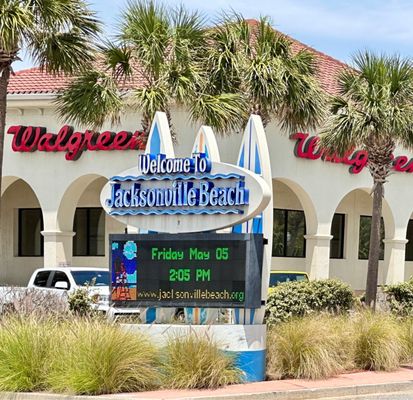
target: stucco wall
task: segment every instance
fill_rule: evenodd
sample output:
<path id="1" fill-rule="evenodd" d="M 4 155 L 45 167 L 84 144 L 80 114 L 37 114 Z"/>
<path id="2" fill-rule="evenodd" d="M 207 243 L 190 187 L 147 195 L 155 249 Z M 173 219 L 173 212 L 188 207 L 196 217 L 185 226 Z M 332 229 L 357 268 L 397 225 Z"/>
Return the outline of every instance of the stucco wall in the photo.
<path id="1" fill-rule="evenodd" d="M 42 264 L 40 258 L 33 259 L 11 257 L 10 249 L 15 245 L 9 232 L 14 229 L 11 218 L 19 207 L 28 207 L 35 203 L 43 209 L 45 228 L 51 235 L 55 232 L 69 233 L 73 225 L 73 217 L 76 206 L 99 206 L 99 191 L 107 178 L 137 164 L 137 151 L 118 151 L 84 152 L 77 161 L 66 161 L 63 153 L 46 153 L 42 152 L 16 153 L 11 150 L 11 135 L 6 135 L 4 152 L 3 191 L 19 177 L 28 183 L 37 196 L 19 193 L 18 186 L 11 185 L 3 197 L 0 279 L 16 283 L 25 283 L 32 269 Z M 363 289 L 365 280 L 367 261 L 358 260 L 358 231 L 359 215 L 371 215 L 371 200 L 368 194 L 371 187 L 371 178 L 367 170 L 357 175 L 350 175 L 346 166 L 317 160 L 313 161 L 296 158 L 293 153 L 295 143 L 272 122 L 266 129 L 270 152 L 273 178 L 274 206 L 278 208 L 303 209 L 306 216 L 307 234 L 317 238 L 329 238 L 332 217 L 335 212 L 346 213 L 345 259 L 341 260 L 330 260 L 330 276 L 342 279 L 352 284 L 355 289 Z M 391 175 L 385 189 L 385 202 L 383 211 L 386 230 L 386 239 L 405 239 L 407 224 L 413 210 L 413 174 L 396 173 Z M 10 107 L 7 119 L 8 125 L 35 125 L 47 127 L 48 132 L 57 133 L 63 123 L 56 116 L 49 100 L 30 100 L 14 97 L 9 100 Z M 172 111 L 173 124 L 178 140 L 175 149 L 176 156 L 189 156 L 199 125 L 190 124 L 186 113 L 179 108 Z M 232 162 L 236 160 L 242 135 L 236 131 L 218 139 L 222 161 Z M 304 258 L 272 258 L 272 268 L 307 270 L 314 266 Z M 111 130 L 137 130 L 140 125 L 140 115 L 131 110 L 122 118 L 121 123 Z M 74 257 L 71 261 L 73 265 L 107 265 L 107 256 L 101 257 Z M 106 216 L 106 233 L 124 232 L 125 226 Z M 399 264 L 391 267 L 402 269 L 402 275 L 407 277 L 413 274 L 413 262 Z M 388 275 L 389 261 L 381 262 L 380 279 L 383 283 Z M 396 155 L 409 153 L 402 149 L 396 149 Z M 66 247 L 65 257 L 71 248 Z M 110 129 L 109 124 L 101 130 Z"/>

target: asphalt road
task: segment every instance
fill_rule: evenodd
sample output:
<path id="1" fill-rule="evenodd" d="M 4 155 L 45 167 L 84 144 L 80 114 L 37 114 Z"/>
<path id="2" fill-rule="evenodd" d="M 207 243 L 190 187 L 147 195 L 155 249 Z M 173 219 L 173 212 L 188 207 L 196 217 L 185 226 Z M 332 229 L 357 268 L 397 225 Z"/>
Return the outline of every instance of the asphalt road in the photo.
<path id="1" fill-rule="evenodd" d="M 407 392 L 388 393 L 380 394 L 372 394 L 355 396 L 333 397 L 323 398 L 319 400 L 413 400 L 413 391 L 409 391 Z"/>

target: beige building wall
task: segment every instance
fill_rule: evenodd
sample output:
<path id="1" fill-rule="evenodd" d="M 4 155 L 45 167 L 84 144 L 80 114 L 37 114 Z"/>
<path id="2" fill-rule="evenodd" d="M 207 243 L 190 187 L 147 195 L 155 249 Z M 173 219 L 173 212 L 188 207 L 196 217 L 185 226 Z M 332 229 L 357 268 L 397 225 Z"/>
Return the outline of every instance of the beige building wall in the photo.
<path id="1" fill-rule="evenodd" d="M 108 253 L 103 257 L 72 257 L 73 218 L 76 207 L 98 207 L 100 190 L 110 176 L 136 165 L 138 152 L 134 151 L 114 151 L 84 152 L 77 161 L 66 161 L 63 153 L 34 152 L 30 153 L 16 153 L 11 150 L 11 135 L 6 135 L 4 152 L 3 189 L 1 217 L 0 266 L 0 281 L 15 284 L 26 284 L 32 270 L 42 265 L 69 264 L 79 266 L 108 266 Z M 272 122 L 266 129 L 270 152 L 273 182 L 274 208 L 304 209 L 307 229 L 306 258 L 272 258 L 272 268 L 277 269 L 307 270 L 313 278 L 336 277 L 350 283 L 354 289 L 364 289 L 367 261 L 358 259 L 359 215 L 371 215 L 371 199 L 369 195 L 371 180 L 367 170 L 357 175 L 349 174 L 346 166 L 317 160 L 313 161 L 296 158 L 293 153 L 295 143 Z M 404 263 L 404 249 L 407 225 L 413 210 L 413 174 L 397 173 L 390 176 L 385 188 L 385 205 L 383 210 L 386 234 L 386 249 L 385 260 L 380 263 L 380 283 L 399 282 L 413 274 L 413 262 Z M 48 132 L 57 133 L 63 122 L 56 117 L 50 97 L 42 95 L 10 95 L 7 121 L 8 125 L 25 125 L 46 126 Z M 42 207 L 44 221 L 45 257 L 25 258 L 15 256 L 17 210 L 22 207 Z M 175 150 L 176 156 L 189 156 L 199 125 L 188 123 L 188 115 L 181 109 L 173 109 L 172 114 L 173 126 L 178 138 Z M 344 260 L 329 260 L 329 250 L 331 222 L 335 212 L 345 213 L 346 217 Z M 236 161 L 242 136 L 239 131 L 218 139 L 222 161 L 231 163 Z M 139 129 L 141 116 L 131 109 L 116 127 L 105 126 L 103 130 L 110 129 L 115 131 Z M 105 224 L 107 249 L 107 234 L 124 232 L 125 227 L 107 215 Z M 395 155 L 409 155 L 407 151 L 398 148 Z"/>

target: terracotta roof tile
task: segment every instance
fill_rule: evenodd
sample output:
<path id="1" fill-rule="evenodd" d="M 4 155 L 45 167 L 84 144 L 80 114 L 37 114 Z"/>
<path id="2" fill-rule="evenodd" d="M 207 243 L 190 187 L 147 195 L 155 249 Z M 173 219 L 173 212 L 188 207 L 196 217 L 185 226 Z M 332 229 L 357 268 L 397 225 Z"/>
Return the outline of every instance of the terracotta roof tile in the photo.
<path id="1" fill-rule="evenodd" d="M 38 94 L 43 93 L 53 94 L 67 85 L 73 78 L 65 75 L 53 75 L 41 72 L 39 68 L 36 67 L 16 72 L 14 76 L 11 76 L 8 88 L 8 94 Z M 292 47 L 293 51 L 299 51 L 305 49 L 314 54 L 317 63 L 318 71 L 318 79 L 323 89 L 330 94 L 336 94 L 338 90 L 336 78 L 339 73 L 344 69 L 350 66 L 294 39 L 285 35 L 292 43 Z M 125 90 L 138 87 L 142 85 L 143 78 L 138 65 L 134 69 L 133 78 L 120 86 Z M 247 20 L 252 24 L 257 24 L 257 20 Z"/>

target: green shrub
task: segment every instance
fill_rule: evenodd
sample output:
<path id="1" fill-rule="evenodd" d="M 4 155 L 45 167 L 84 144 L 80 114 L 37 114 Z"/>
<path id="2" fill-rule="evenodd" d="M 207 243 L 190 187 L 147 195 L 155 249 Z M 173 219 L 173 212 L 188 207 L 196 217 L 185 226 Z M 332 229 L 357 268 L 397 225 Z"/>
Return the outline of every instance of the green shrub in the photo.
<path id="1" fill-rule="evenodd" d="M 337 318 L 329 316 L 316 315 L 299 318 L 295 318 L 272 327 L 268 332 L 267 345 L 267 374 L 271 379 L 290 378 L 296 378 L 317 379 L 330 377 L 342 372 L 352 366 L 352 345 L 349 336 L 344 333 L 344 327 L 347 322 L 344 318 Z"/>
<path id="2" fill-rule="evenodd" d="M 56 325 L 50 320 L 38 320 L 32 317 L 26 318 L 20 318 L 15 316 L 3 319 L 0 329 L 0 390 L 17 392 L 22 391 L 35 391 L 44 389 L 45 385 L 45 378 L 49 362 L 48 357 L 53 341 Z"/>
<path id="3" fill-rule="evenodd" d="M 165 357 L 162 365 L 163 381 L 165 388 L 188 389 L 195 389 L 214 388 L 229 384 L 242 382 L 242 373 L 235 365 L 235 361 L 233 357 L 219 349 L 213 341 L 206 337 L 192 334 L 187 336 L 170 338 L 165 349 Z"/>
<path id="4" fill-rule="evenodd" d="M 354 295 L 352 290 L 349 285 L 341 281 L 333 279 L 326 279 L 324 280 L 317 280 L 309 282 L 309 297 L 308 302 L 310 309 L 317 311 L 339 312 L 343 311 L 347 311 L 352 308 L 354 301 Z"/>
<path id="5" fill-rule="evenodd" d="M 61 324 L 60 329 L 61 339 L 55 346 L 55 350 L 52 354 L 50 369 L 47 380 L 50 387 L 53 391 L 81 394 L 97 394 L 139 391 L 152 389 L 159 383 L 158 362 L 158 356 L 157 352 L 150 342 L 142 335 L 125 331 L 118 326 L 97 320 L 82 319 L 75 320 L 70 324 Z"/>
<path id="6" fill-rule="evenodd" d="M 89 289 L 86 285 L 85 287 L 79 287 L 68 296 L 69 309 L 75 314 L 81 316 L 85 316 L 90 314 L 92 309 L 92 300 L 90 296 Z"/>
<path id="7" fill-rule="evenodd" d="M 352 307 L 354 300 L 354 296 L 350 286 L 340 281 L 331 279 L 305 282 L 290 282 L 281 284 L 274 289 L 268 298 L 266 309 L 266 319 L 269 325 L 288 320 L 293 317 L 298 317 L 308 315 L 316 311 L 323 311 L 337 313 L 347 311 Z"/>
<path id="8" fill-rule="evenodd" d="M 354 359 L 357 367 L 369 370 L 395 370 L 399 365 L 401 360 L 405 358 L 406 347 L 402 337 L 402 330 L 399 322 L 390 315 L 382 313 L 374 313 L 366 311 L 355 316 L 352 323 L 352 335 L 354 339 L 355 352 Z"/>
<path id="9" fill-rule="evenodd" d="M 413 276 L 408 281 L 397 284 L 391 285 L 384 287 L 384 291 L 387 295 L 387 301 L 391 311 L 393 313 L 400 316 L 413 316 Z"/>

